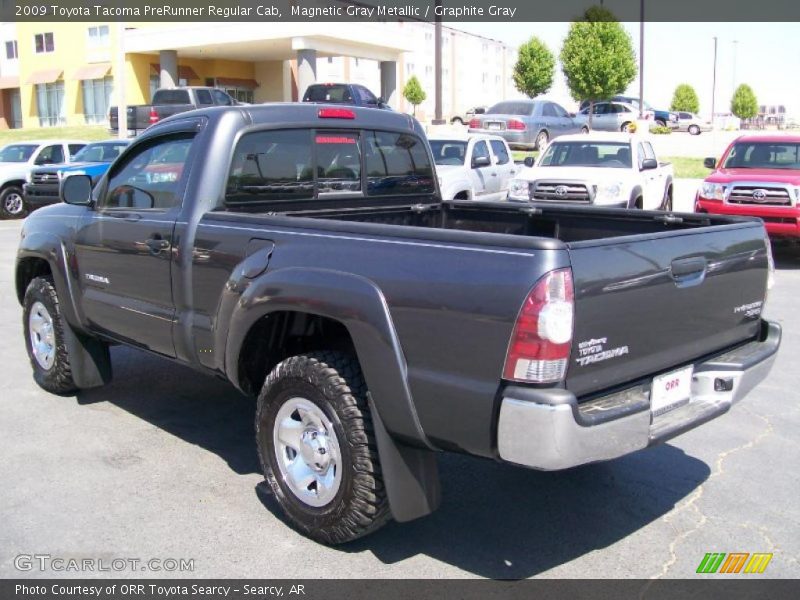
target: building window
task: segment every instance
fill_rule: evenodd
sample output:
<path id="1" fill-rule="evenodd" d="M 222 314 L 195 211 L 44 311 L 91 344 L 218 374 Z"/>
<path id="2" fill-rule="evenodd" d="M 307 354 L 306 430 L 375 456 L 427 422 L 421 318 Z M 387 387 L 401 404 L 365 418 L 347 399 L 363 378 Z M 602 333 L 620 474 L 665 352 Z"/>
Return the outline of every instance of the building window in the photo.
<path id="1" fill-rule="evenodd" d="M 16 39 L 11 41 L 6 41 L 5 43 L 6 55 L 7 59 L 12 60 L 18 58 L 18 49 Z"/>
<path id="2" fill-rule="evenodd" d="M 52 31 L 47 33 L 35 34 L 35 53 L 48 53 L 54 51 L 54 40 Z"/>
<path id="3" fill-rule="evenodd" d="M 66 121 L 65 114 L 64 91 L 64 85 L 63 81 L 53 83 L 39 84 L 35 86 L 39 119 L 39 123 L 41 127 L 60 125 L 64 125 Z"/>
<path id="4" fill-rule="evenodd" d="M 328 59 L 327 60 L 328 64 L 333 64 L 333 58 L 334 57 L 330 56 L 326 58 Z"/>
<path id="5" fill-rule="evenodd" d="M 410 74 L 414 73 L 415 67 L 413 63 L 406 63 L 406 72 Z"/>
<path id="6" fill-rule="evenodd" d="M 89 27 L 87 31 L 88 35 L 88 44 L 89 48 L 107 47 L 109 44 L 109 29 L 108 25 L 102 25 L 100 26 L 95 26 Z"/>
<path id="7" fill-rule="evenodd" d="M 82 80 L 84 118 L 87 124 L 94 124 L 105 123 L 107 119 L 107 113 L 110 102 L 110 98 L 113 86 L 113 77 L 107 77 L 100 79 Z"/>

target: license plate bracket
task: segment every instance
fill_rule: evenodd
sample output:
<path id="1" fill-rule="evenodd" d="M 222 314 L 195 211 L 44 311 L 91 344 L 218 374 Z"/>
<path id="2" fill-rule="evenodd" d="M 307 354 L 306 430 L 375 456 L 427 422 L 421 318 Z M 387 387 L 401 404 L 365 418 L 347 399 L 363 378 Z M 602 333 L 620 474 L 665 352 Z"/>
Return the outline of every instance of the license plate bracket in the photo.
<path id="1" fill-rule="evenodd" d="M 652 417 L 657 417 L 687 404 L 691 398 L 691 388 L 694 366 L 688 366 L 653 378 L 650 397 Z"/>

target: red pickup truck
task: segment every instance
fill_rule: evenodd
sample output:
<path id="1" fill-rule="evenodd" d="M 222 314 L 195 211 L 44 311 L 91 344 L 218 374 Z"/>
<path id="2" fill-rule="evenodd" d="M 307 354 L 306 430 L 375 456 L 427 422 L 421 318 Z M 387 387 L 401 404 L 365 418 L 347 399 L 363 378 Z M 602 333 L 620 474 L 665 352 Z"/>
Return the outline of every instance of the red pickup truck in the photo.
<path id="1" fill-rule="evenodd" d="M 778 135 L 740 136 L 727 148 L 719 162 L 712 158 L 705 158 L 705 166 L 716 170 L 705 179 L 696 196 L 694 212 L 731 215 L 756 216 L 763 220 L 767 231 L 771 237 L 787 237 L 800 238 L 800 136 Z"/>

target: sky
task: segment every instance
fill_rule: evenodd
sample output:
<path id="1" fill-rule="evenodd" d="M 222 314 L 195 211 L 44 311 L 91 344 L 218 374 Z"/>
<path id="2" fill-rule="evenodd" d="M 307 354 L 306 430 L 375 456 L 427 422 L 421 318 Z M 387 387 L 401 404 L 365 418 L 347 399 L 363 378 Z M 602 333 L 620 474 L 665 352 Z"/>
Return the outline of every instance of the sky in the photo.
<path id="1" fill-rule="evenodd" d="M 784 104 L 789 116 L 800 120 L 800 23 L 645 23 L 644 40 L 644 97 L 654 108 L 668 109 L 675 87 L 682 82 L 692 85 L 699 96 L 701 116 L 710 117 L 714 55 L 714 36 L 718 37 L 715 112 L 728 111 L 735 85 L 746 83 L 752 87 L 760 104 Z M 569 23 L 529 23 L 515 22 L 485 23 L 459 23 L 456 28 L 517 46 L 536 35 L 557 55 L 569 28 Z M 558 66 L 554 86 L 547 96 L 561 103 L 571 111 L 577 104 L 571 99 L 561 71 Z M 639 23 L 622 23 L 631 36 L 638 62 L 639 50 Z M 638 96 L 639 77 L 627 89 L 627 95 Z"/>

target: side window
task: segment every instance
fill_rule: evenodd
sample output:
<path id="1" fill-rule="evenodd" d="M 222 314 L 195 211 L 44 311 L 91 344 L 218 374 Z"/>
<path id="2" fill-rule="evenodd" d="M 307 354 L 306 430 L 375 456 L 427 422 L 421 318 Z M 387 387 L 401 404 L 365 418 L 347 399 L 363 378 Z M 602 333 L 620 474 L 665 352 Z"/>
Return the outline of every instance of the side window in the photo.
<path id="1" fill-rule="evenodd" d="M 298 129 L 253 132 L 242 136 L 236 147 L 227 184 L 225 200 L 228 207 L 244 206 L 248 204 L 275 200 L 312 198 L 314 194 L 314 177 L 312 165 L 311 131 Z"/>
<path id="2" fill-rule="evenodd" d="M 645 153 L 644 148 L 642 143 L 639 143 L 637 147 L 637 155 L 638 167 L 640 170 L 642 169 L 643 161 L 645 157 Z"/>
<path id="3" fill-rule="evenodd" d="M 509 163 L 510 158 L 505 145 L 502 141 L 498 140 L 491 140 L 490 142 L 492 150 L 497 159 L 497 165 L 503 165 Z"/>
<path id="4" fill-rule="evenodd" d="M 212 95 L 213 95 L 214 101 L 217 105 L 231 105 L 231 99 L 228 95 L 223 92 L 216 89 L 211 91 Z"/>
<path id="5" fill-rule="evenodd" d="M 645 142 L 643 143 L 645 158 L 654 159 L 656 158 L 654 151 L 650 142 Z"/>
<path id="6" fill-rule="evenodd" d="M 361 192 L 361 146 L 358 134 L 354 132 L 341 132 L 317 130 L 315 137 L 317 178 L 317 194 L 346 193 Z"/>
<path id="7" fill-rule="evenodd" d="M 552 103 L 545 103 L 542 110 L 542 117 L 555 117 L 557 116 L 556 112 Z"/>
<path id="8" fill-rule="evenodd" d="M 201 89 L 195 90 L 198 105 L 205 106 L 213 104 L 212 96 L 209 90 Z"/>
<path id="9" fill-rule="evenodd" d="M 489 150 L 487 145 L 485 141 L 480 141 L 475 143 L 472 154 L 472 162 L 476 159 L 481 157 L 490 158 Z"/>
<path id="10" fill-rule="evenodd" d="M 184 169 L 191 146 L 194 134 L 181 134 L 164 138 L 160 138 L 143 144 L 128 155 L 121 164 L 117 165 L 110 175 L 106 193 L 99 203 L 98 209 L 128 208 L 133 209 L 153 209 L 166 210 L 180 205 L 181 199 L 178 193 Z"/>
<path id="11" fill-rule="evenodd" d="M 373 105 L 377 105 L 378 101 L 377 97 L 373 94 L 370 90 L 363 86 L 356 86 L 356 90 L 360 93 L 362 100 L 364 104 Z"/>
<path id="12" fill-rule="evenodd" d="M 363 137 L 367 182 L 367 192 L 371 196 L 429 194 L 435 192 L 433 170 L 425 144 L 414 134 L 377 131 L 367 131 Z"/>
<path id="13" fill-rule="evenodd" d="M 608 113 L 609 104 L 607 103 L 598 103 L 594 105 L 594 114 L 599 115 L 603 115 Z"/>
<path id="14" fill-rule="evenodd" d="M 68 147 L 70 158 L 74 158 L 74 156 L 86 145 L 84 144 L 69 144 Z"/>
<path id="15" fill-rule="evenodd" d="M 64 152 L 61 144 L 51 145 L 46 147 L 40 152 L 35 161 L 35 164 L 40 165 L 55 164 L 64 162 Z"/>
<path id="16" fill-rule="evenodd" d="M 551 105 L 557 117 L 569 117 L 569 115 L 560 105 L 553 103 Z"/>

